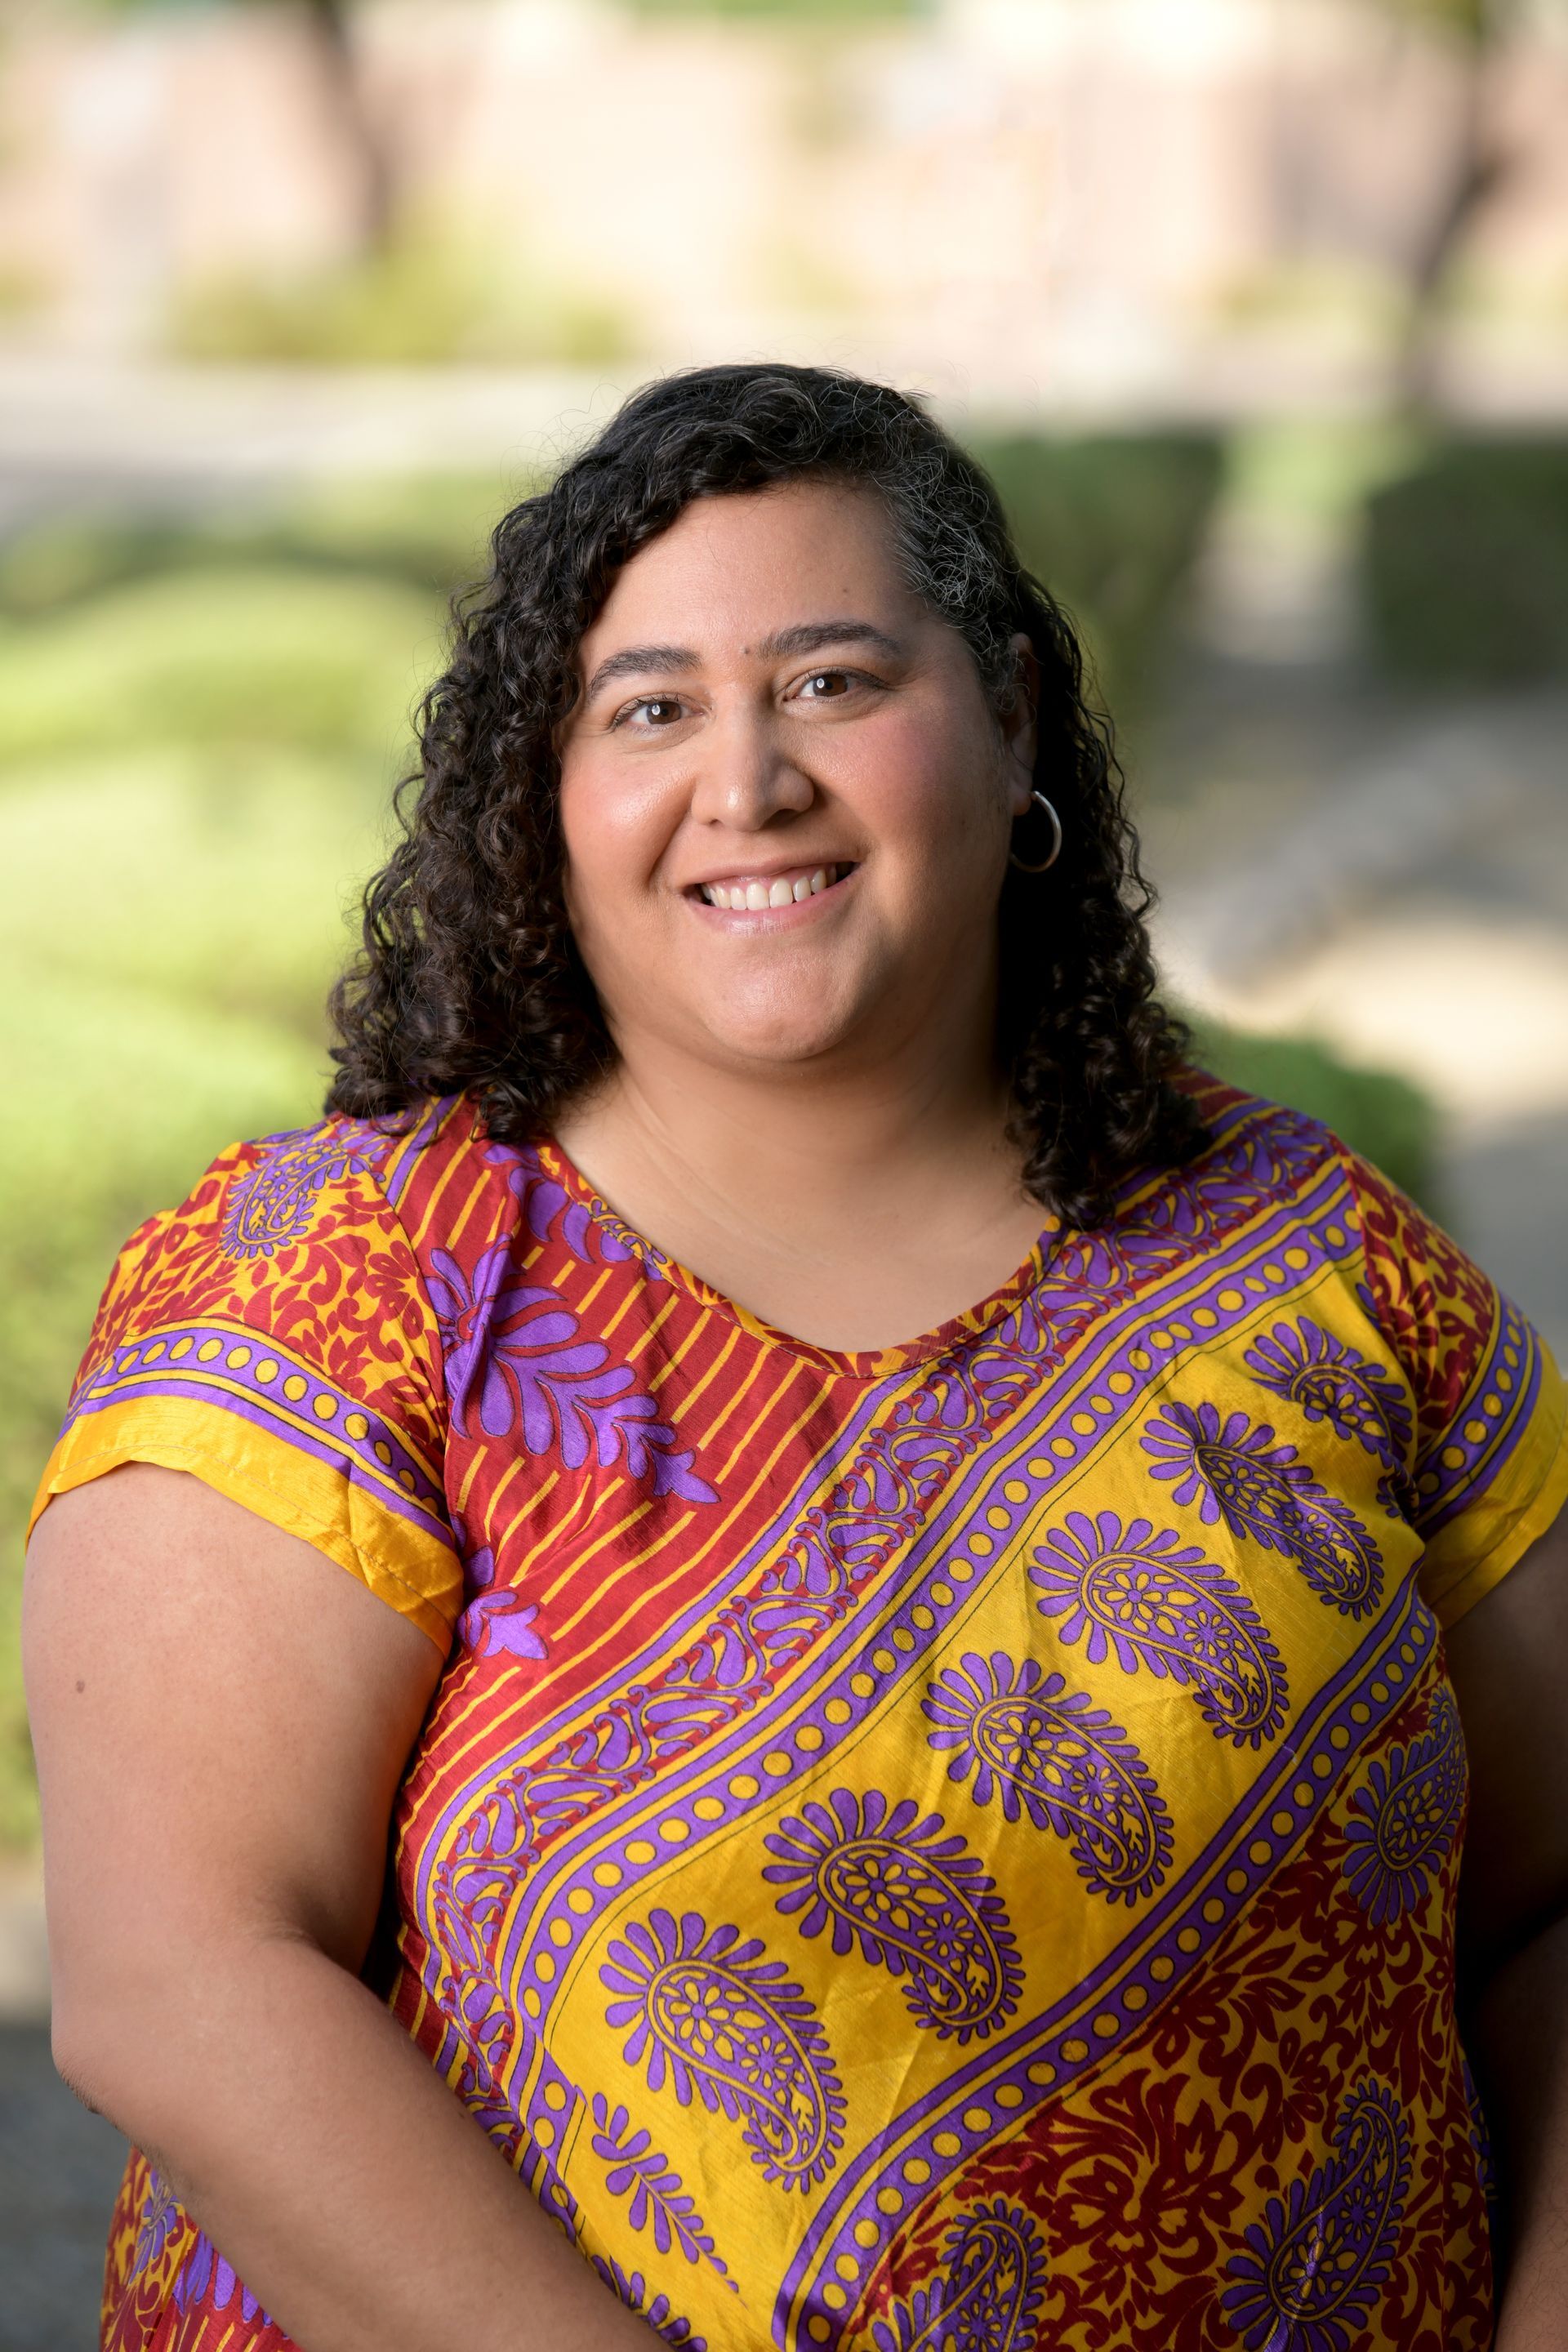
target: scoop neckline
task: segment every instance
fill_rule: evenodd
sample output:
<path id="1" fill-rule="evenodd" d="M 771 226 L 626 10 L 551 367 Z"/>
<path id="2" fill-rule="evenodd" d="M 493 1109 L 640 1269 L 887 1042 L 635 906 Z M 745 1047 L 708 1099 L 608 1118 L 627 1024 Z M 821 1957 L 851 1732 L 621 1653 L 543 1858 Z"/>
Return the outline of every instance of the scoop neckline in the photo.
<path id="1" fill-rule="evenodd" d="M 992 1328 L 1037 1287 L 1060 1247 L 1064 1230 L 1062 1220 L 1052 1213 L 1027 1255 L 1006 1280 L 981 1301 L 910 1340 L 881 1349 L 841 1350 L 829 1349 L 773 1325 L 717 1289 L 679 1261 L 668 1255 L 619 1216 L 595 1189 L 556 1139 L 552 1137 L 534 1147 L 542 1166 L 585 1212 L 591 1223 L 658 1278 L 684 1292 L 700 1307 L 731 1322 L 752 1337 L 841 1376 L 862 1381 L 885 1379 L 941 1359 Z"/>

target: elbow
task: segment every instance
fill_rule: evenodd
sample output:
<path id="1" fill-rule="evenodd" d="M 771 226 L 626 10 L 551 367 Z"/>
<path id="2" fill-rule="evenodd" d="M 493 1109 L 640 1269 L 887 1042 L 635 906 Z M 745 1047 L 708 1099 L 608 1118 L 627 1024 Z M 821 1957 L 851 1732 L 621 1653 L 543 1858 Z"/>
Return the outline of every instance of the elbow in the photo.
<path id="1" fill-rule="evenodd" d="M 50 2016 L 51 2053 L 56 2073 L 80 2105 L 111 2123 L 128 2137 L 140 2143 L 146 2135 L 148 2095 L 159 2074 L 157 2037 L 145 2012 L 132 2017 L 121 1999 L 77 1985 L 67 1991 L 57 1979 Z"/>
<path id="2" fill-rule="evenodd" d="M 192 1969 L 174 1952 L 138 1952 L 132 1941 L 113 1950 L 73 1948 L 68 1941 L 53 1954 L 50 2039 L 55 2071 L 78 2100 L 144 2150 L 162 2149 L 177 2157 L 188 2120 L 196 2119 L 195 2053 L 221 2019 L 210 2012 L 229 2006 L 223 1999 L 222 1969 Z M 202 1998 L 193 2003 L 192 1986 L 202 1986 Z"/>

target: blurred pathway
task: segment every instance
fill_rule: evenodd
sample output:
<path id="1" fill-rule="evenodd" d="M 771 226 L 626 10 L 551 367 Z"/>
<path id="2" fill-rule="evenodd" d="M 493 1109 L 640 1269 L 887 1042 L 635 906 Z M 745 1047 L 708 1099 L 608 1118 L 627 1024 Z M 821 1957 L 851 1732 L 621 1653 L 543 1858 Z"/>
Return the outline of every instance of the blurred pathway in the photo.
<path id="1" fill-rule="evenodd" d="M 124 2158 L 123 2142 L 111 2127 L 74 2101 L 53 2071 L 47 2026 L 0 2024 L 0 2352 L 92 2352 L 96 2344 L 107 2225 Z"/>
<path id="2" fill-rule="evenodd" d="M 1223 516 L 1198 583 L 1171 709 L 1131 765 L 1142 779 L 1147 863 L 1163 893 L 1155 934 L 1172 990 L 1190 1005 L 1243 1026 L 1313 1033 L 1361 1062 L 1406 1072 L 1428 1088 L 1443 1115 L 1443 1211 L 1463 1242 L 1568 1359 L 1568 690 L 1419 698 L 1376 686 L 1358 665 L 1349 524 L 1242 509 Z"/>
<path id="3" fill-rule="evenodd" d="M 124 2158 L 124 2143 L 114 2128 L 79 2105 L 54 2072 L 48 2037 L 47 1966 L 40 1888 L 36 1871 L 0 1877 L 0 2352 L 94 2352 L 107 2227 Z"/>

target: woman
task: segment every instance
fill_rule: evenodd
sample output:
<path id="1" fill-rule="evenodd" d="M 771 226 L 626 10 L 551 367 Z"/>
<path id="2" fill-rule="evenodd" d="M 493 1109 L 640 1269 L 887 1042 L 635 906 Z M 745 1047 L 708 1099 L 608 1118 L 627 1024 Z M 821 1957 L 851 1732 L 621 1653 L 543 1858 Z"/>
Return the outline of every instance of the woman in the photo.
<path id="1" fill-rule="evenodd" d="M 1471 1754 L 1466 1896 L 1479 2057 L 1504 2146 L 1513 2234 L 1503 2352 L 1565 2340 L 1563 1738 L 1551 1645 L 1565 1632 L 1563 1390 L 1531 1328 L 1413 1208 L 1316 1126 L 1193 1075 L 1153 995 L 1133 845 L 1064 617 L 1021 571 L 988 483 L 917 407 L 888 390 L 819 371 L 717 368 L 653 385 L 496 535 L 494 570 L 423 713 L 423 781 L 404 842 L 369 893 L 365 958 L 337 999 L 339 1076 L 320 1127 L 226 1151 L 180 1211 L 142 1226 L 116 1267 L 39 1502 L 26 1633 L 47 1832 L 59 2065 L 135 2141 L 108 2262 L 105 2344 L 169 2351 L 438 2352 L 703 2343 L 718 2351 L 1237 2345 L 1296 2352 L 1481 2347 L 1493 2327 L 1482 2130 L 1455 2022 L 1453 1916 Z"/>

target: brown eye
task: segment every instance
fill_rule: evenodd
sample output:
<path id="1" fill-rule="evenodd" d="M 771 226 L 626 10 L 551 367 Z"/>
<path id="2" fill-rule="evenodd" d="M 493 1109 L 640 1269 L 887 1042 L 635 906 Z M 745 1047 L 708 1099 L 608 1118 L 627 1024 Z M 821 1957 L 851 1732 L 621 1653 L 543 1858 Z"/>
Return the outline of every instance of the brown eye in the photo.
<path id="1" fill-rule="evenodd" d="M 642 709 L 650 721 L 656 724 L 667 723 L 679 716 L 680 707 L 678 702 L 666 698 L 651 698 L 643 704 Z"/>
<path id="2" fill-rule="evenodd" d="M 834 698 L 847 688 L 847 675 L 841 671 L 825 671 L 814 675 L 805 682 L 805 690 L 809 691 L 813 698 Z"/>

